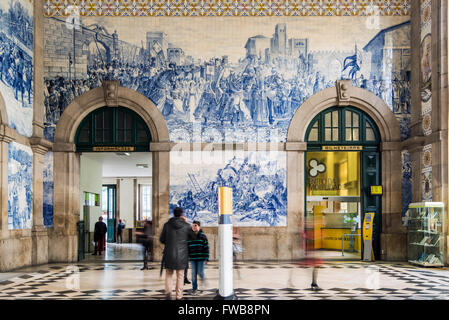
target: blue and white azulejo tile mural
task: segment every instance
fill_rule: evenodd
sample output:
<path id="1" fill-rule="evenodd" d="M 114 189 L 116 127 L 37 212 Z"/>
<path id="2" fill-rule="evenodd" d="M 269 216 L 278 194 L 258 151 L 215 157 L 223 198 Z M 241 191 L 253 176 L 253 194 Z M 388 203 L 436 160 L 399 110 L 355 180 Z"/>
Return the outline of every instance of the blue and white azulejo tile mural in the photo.
<path id="1" fill-rule="evenodd" d="M 31 1 L 27 0 L 2 0 L 0 3 L 0 92 L 5 101 L 7 111 L 9 126 L 14 129 L 19 133 L 28 137 L 32 136 L 33 104 L 33 10 L 33 5 Z"/>
<path id="2" fill-rule="evenodd" d="M 233 224 L 237 226 L 286 226 L 287 220 L 286 158 L 286 152 L 269 151 L 240 152 L 230 151 L 216 151 L 208 152 L 192 151 L 184 152 L 172 151 L 170 155 L 170 215 L 178 205 L 183 208 L 189 221 L 198 220 L 205 226 L 218 226 L 218 188 L 224 186 L 233 188 Z"/>
<path id="3" fill-rule="evenodd" d="M 47 152 L 44 157 L 43 178 L 43 222 L 46 227 L 52 227 L 53 225 L 54 191 L 53 168 L 53 152 Z"/>
<path id="4" fill-rule="evenodd" d="M 8 175 L 8 229 L 27 229 L 32 227 L 32 213 L 33 191 L 33 153 L 30 147 L 29 147 L 13 142 L 9 144 Z"/>
<path id="5" fill-rule="evenodd" d="M 389 106 L 399 122 L 403 140 L 410 134 L 410 16 L 347 17 L 343 17 L 149 17 L 132 18 L 120 17 L 80 17 L 70 20 L 52 17 L 45 18 L 45 72 L 46 138 L 53 141 L 54 128 L 65 108 L 74 98 L 91 89 L 101 86 L 103 79 L 119 80 L 122 86 L 138 91 L 155 103 L 167 122 L 171 142 L 244 142 L 248 141 L 269 142 L 284 142 L 292 116 L 303 102 L 318 91 L 334 86 L 336 80 L 349 79 L 357 86 L 373 92 Z"/>
<path id="6" fill-rule="evenodd" d="M 412 202 L 412 182 L 413 184 L 412 175 L 412 167 L 411 154 L 406 150 L 401 152 L 402 164 L 402 225 L 408 225 L 408 219 L 407 212 L 409 204 Z"/>

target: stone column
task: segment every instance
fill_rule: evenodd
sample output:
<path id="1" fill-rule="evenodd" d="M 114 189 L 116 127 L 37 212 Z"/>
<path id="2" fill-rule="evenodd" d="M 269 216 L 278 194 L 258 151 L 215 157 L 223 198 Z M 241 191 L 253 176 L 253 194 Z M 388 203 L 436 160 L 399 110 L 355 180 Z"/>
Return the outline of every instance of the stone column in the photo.
<path id="1" fill-rule="evenodd" d="M 8 237 L 8 160 L 9 156 L 8 152 L 9 148 L 9 143 L 13 141 L 12 133 L 10 128 L 4 125 L 0 125 L 0 181 L 1 185 L 0 192 L 0 207 L 1 211 L 0 220 L 0 239 L 2 240 Z M 5 257 L 3 256 L 0 248 L 0 256 Z"/>
<path id="2" fill-rule="evenodd" d="M 8 173 L 9 143 L 13 141 L 12 131 L 8 126 L 0 125 L 0 181 L 1 185 L 0 192 L 0 265 L 0 271 L 6 271 L 14 267 L 14 256 L 12 252 L 11 243 L 9 240 L 10 236 L 10 233 L 8 229 Z"/>
<path id="3" fill-rule="evenodd" d="M 42 139 L 32 137 L 30 140 L 31 147 L 33 151 L 33 224 L 31 233 L 32 235 L 32 265 L 42 264 L 48 262 L 48 240 L 47 229 L 44 225 L 43 220 L 43 159 L 50 145 L 48 142 L 44 144 Z"/>
<path id="4" fill-rule="evenodd" d="M 287 142 L 285 148 L 287 152 L 287 228 L 290 254 L 290 259 L 298 259 L 302 257 L 304 247 L 305 247 L 304 239 L 301 235 L 301 233 L 304 229 L 305 205 L 305 174 L 304 170 L 305 158 L 307 147 L 307 143 L 303 142 Z"/>
<path id="5" fill-rule="evenodd" d="M 391 261 L 398 260 L 407 260 L 407 229 L 402 226 L 402 192 L 401 181 L 402 174 L 400 142 L 383 142 L 381 147 L 382 175 L 382 184 L 384 187 L 384 194 L 382 197 L 382 219 L 381 248 L 381 260 Z"/>
<path id="6" fill-rule="evenodd" d="M 75 144 L 61 144 L 54 144 L 53 150 L 54 154 L 54 227 L 49 233 L 49 262 L 73 262 L 77 261 L 78 240 L 77 233 L 77 223 L 80 219 L 80 187 L 79 183 L 80 175 L 80 163 L 79 154 L 75 153 Z"/>
<path id="7" fill-rule="evenodd" d="M 152 190 L 152 201 L 153 226 L 155 234 L 155 238 L 153 247 L 154 249 L 154 260 L 161 260 L 163 247 L 159 241 L 159 237 L 164 224 L 169 218 L 169 201 L 170 197 L 169 190 L 170 168 L 170 142 L 163 143 L 150 143 L 150 150 L 152 153 L 152 173 L 153 177 Z"/>

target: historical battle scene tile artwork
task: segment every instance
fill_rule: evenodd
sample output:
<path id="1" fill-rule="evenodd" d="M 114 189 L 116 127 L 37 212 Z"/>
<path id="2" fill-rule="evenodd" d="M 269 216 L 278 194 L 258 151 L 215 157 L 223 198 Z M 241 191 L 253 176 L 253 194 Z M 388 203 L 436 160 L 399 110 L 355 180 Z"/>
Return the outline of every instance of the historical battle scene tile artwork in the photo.
<path id="1" fill-rule="evenodd" d="M 171 160 L 170 187 L 170 205 L 172 209 L 177 206 L 184 208 L 187 217 L 190 221 L 199 220 L 204 226 L 218 226 L 218 188 L 222 186 L 233 188 L 233 224 L 237 226 L 286 226 L 287 218 L 286 158 L 285 152 L 267 151 L 242 152 L 224 151 L 200 152 L 194 151 L 192 152 L 172 152 Z"/>
<path id="2" fill-rule="evenodd" d="M 33 23 L 33 5 L 27 0 L 2 0 L 0 3 L 0 92 L 5 102 L 7 113 L 9 126 L 21 134 L 28 137 L 32 136 L 33 104 Z"/>
<path id="3" fill-rule="evenodd" d="M 120 80 L 121 85 L 138 91 L 154 103 L 167 121 L 171 142 L 285 142 L 288 128 L 293 115 L 306 99 L 323 89 L 334 86 L 336 80 L 351 79 L 354 85 L 369 90 L 386 102 L 399 120 L 403 140 L 409 136 L 410 110 L 410 17 L 393 17 L 377 16 L 374 20 L 360 17 L 303 17 L 299 18 L 279 17 L 209 17 L 193 18 L 141 17 L 132 19 L 123 17 L 69 17 L 50 17 L 45 20 L 45 75 L 46 137 L 53 141 L 54 129 L 63 111 L 74 98 L 91 89 L 101 86 L 103 79 Z"/>
<path id="4" fill-rule="evenodd" d="M 8 177 L 8 229 L 28 229 L 32 227 L 33 183 L 33 153 L 30 147 L 24 146 L 13 141 L 9 146 Z"/>

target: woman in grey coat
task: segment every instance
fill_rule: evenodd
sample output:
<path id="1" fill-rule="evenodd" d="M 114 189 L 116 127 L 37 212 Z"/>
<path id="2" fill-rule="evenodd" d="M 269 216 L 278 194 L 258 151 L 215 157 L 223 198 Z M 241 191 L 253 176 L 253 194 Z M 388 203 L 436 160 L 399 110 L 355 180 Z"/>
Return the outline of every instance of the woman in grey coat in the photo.
<path id="1" fill-rule="evenodd" d="M 176 299 L 179 300 L 183 298 L 184 275 L 184 271 L 188 265 L 188 246 L 187 241 L 193 237 L 193 231 L 183 215 L 183 209 L 178 207 L 174 209 L 174 217 L 164 224 L 162 232 L 160 236 L 160 241 L 165 245 L 164 254 L 164 266 L 166 270 L 165 289 L 166 298 L 171 300 L 172 284 L 172 278 L 174 270 L 176 270 Z"/>

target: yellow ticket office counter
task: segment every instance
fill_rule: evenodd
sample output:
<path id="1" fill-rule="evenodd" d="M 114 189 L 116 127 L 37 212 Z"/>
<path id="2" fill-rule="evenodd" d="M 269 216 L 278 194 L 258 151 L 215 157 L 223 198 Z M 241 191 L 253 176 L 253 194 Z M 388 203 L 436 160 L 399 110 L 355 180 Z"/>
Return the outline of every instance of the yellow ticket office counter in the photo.
<path id="1" fill-rule="evenodd" d="M 345 206 L 352 213 L 344 212 L 339 212 L 336 210 L 335 201 L 329 201 L 325 202 L 309 202 L 312 208 L 312 211 L 310 216 L 312 224 L 308 226 L 314 228 L 314 235 L 313 248 L 319 250 L 329 250 L 342 251 L 342 245 L 344 245 L 344 251 L 352 251 L 361 252 L 361 229 L 359 207 L 359 203 L 353 202 Z M 341 208 L 341 203 L 339 203 L 338 208 Z M 351 220 L 347 220 L 349 216 Z M 344 242 L 342 240 L 344 236 Z"/>
<path id="2" fill-rule="evenodd" d="M 320 227 L 320 237 L 315 240 L 321 239 L 321 241 L 315 241 L 315 249 L 334 250 L 342 250 L 342 238 L 345 234 L 344 247 L 345 252 L 350 249 L 350 241 L 351 237 L 354 241 L 353 250 L 360 252 L 361 248 L 361 236 L 348 236 L 351 232 L 351 228 L 327 227 Z M 354 234 L 361 234 L 361 229 L 357 229 Z"/>

